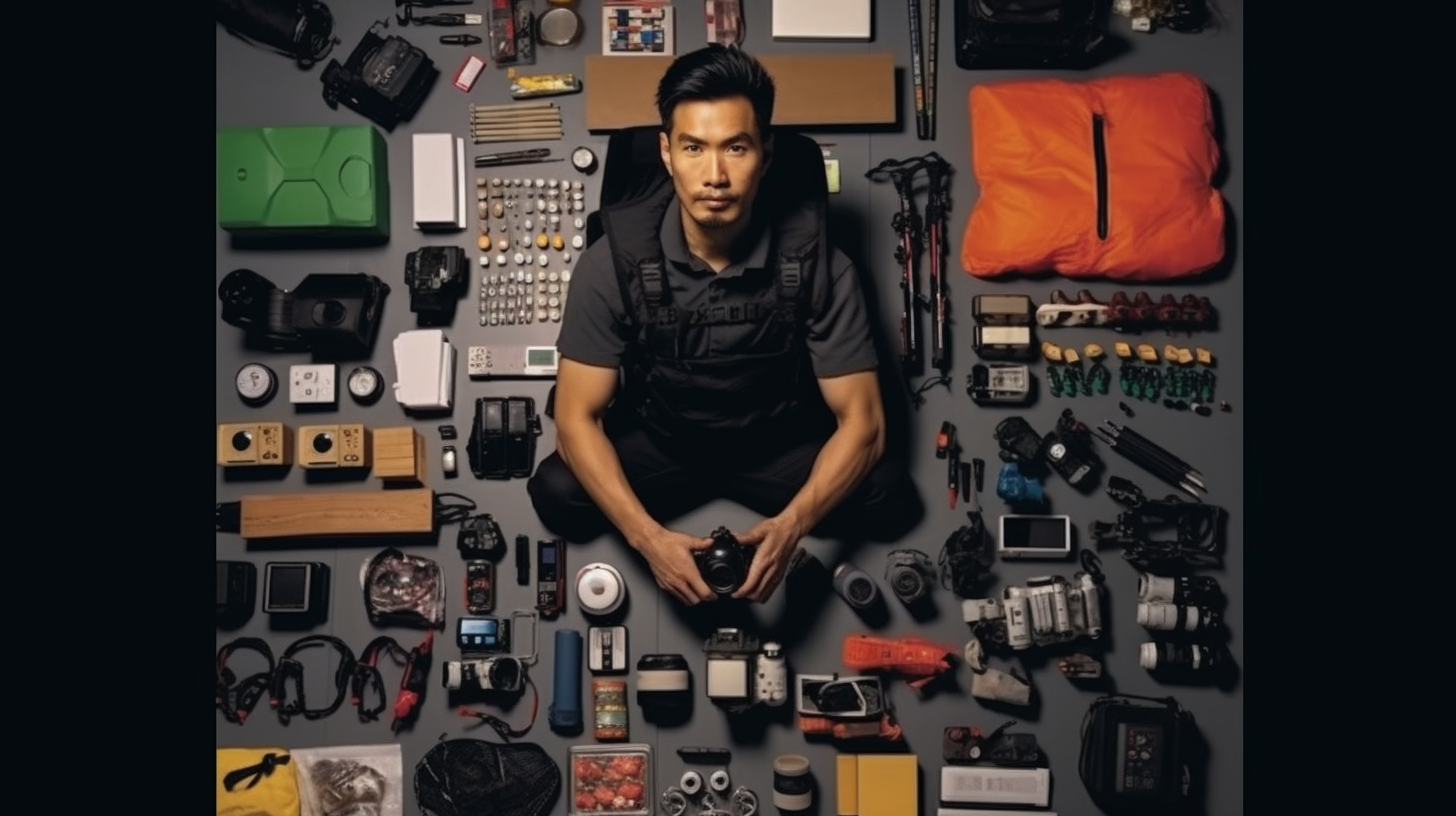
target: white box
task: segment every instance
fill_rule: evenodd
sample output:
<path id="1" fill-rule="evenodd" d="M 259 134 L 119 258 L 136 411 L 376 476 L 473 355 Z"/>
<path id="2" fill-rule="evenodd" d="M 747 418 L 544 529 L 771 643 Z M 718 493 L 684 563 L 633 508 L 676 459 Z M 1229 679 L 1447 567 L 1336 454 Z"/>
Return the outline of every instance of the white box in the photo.
<path id="1" fill-rule="evenodd" d="M 1048 807 L 1050 778 L 1048 768 L 1015 768 L 984 766 L 943 766 L 941 770 L 941 784 L 940 801 L 943 806 L 965 804 L 1026 805 L 1040 807 Z"/>
<path id="2" fill-rule="evenodd" d="M 392 342 L 396 368 L 396 381 L 393 386 L 397 402 L 406 409 L 423 410 L 448 410 L 452 404 L 455 351 L 440 329 L 402 331 Z"/>
<path id="3" fill-rule="evenodd" d="M 290 379 L 289 402 L 293 404 L 333 404 L 337 401 L 336 386 L 336 364 L 328 364 L 290 365 Z"/>
<path id="4" fill-rule="evenodd" d="M 772 37 L 776 39 L 825 39 L 870 40 L 872 32 L 872 0 L 774 0 L 772 10 Z M 894 5 L 893 8 L 902 9 L 903 5 Z"/>
<path id="5" fill-rule="evenodd" d="M 422 230 L 457 230 L 466 228 L 465 175 L 465 160 L 464 139 L 448 133 L 417 133 L 412 136 L 413 195 L 415 228 Z"/>

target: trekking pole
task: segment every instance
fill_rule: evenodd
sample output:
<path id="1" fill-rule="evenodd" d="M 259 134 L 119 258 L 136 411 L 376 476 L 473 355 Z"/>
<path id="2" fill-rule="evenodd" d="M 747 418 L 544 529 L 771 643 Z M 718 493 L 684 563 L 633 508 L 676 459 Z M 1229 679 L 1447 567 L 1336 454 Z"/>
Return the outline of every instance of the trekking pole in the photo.
<path id="1" fill-rule="evenodd" d="M 899 235 L 900 241 L 895 250 L 895 259 L 901 266 L 901 285 L 903 301 L 900 329 L 902 367 L 906 374 L 916 373 L 922 365 L 917 312 L 921 303 L 914 266 L 918 256 L 919 218 L 915 210 L 912 193 L 915 172 L 919 167 L 919 159 L 905 160 L 886 159 L 866 173 L 866 177 L 875 181 L 889 179 L 894 185 L 899 198 L 900 209 L 892 218 L 892 227 Z"/>
<path id="2" fill-rule="evenodd" d="M 943 272 L 945 220 L 948 209 L 948 194 L 950 166 L 938 153 L 932 152 L 923 157 L 929 188 L 925 214 L 925 226 L 929 258 L 930 308 L 932 319 L 931 342 L 931 364 L 944 375 L 948 375 L 947 343 L 947 298 Z"/>

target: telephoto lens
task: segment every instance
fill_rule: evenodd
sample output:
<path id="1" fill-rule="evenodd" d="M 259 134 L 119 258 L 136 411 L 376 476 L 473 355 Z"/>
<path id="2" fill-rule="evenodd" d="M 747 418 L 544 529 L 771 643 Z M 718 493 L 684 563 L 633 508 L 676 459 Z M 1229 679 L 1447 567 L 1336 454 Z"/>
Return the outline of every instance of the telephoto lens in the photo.
<path id="1" fill-rule="evenodd" d="M 1148 642 L 1140 645 L 1139 654 L 1139 665 L 1147 671 L 1181 670 L 1200 673 L 1212 671 L 1220 664 L 1221 658 L 1218 651 L 1207 646 L 1194 644 L 1164 643 Z"/>
<path id="2" fill-rule="evenodd" d="M 1215 603 L 1221 596 L 1221 589 L 1213 577 L 1198 576 L 1164 577 L 1142 572 L 1138 580 L 1138 599 L 1147 603 L 1164 602 L 1178 604 L 1206 606 Z"/>
<path id="3" fill-rule="evenodd" d="M 1165 603 L 1152 603 L 1140 602 L 1137 607 L 1137 623 L 1150 630 L 1199 632 L 1217 628 L 1220 622 L 1219 615 L 1207 607 L 1188 606 Z"/>

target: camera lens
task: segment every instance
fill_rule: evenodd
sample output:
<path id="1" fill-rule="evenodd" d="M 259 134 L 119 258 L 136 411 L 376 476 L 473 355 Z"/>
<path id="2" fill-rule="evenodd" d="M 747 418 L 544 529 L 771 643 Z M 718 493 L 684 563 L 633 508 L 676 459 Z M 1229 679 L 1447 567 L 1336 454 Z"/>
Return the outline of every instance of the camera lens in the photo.
<path id="1" fill-rule="evenodd" d="M 713 591 L 721 595 L 730 594 L 738 589 L 746 576 L 742 558 L 732 549 L 724 547 L 714 547 L 703 559 L 701 573 L 704 580 Z"/>
<path id="2" fill-rule="evenodd" d="M 845 601 L 855 608 L 862 609 L 869 607 L 878 597 L 878 588 L 868 574 L 849 562 L 843 562 L 834 570 L 833 583 L 835 589 Z"/>
<path id="3" fill-rule="evenodd" d="M 499 658 L 491 662 L 489 673 L 490 689 L 510 691 L 514 690 L 519 686 L 521 678 L 521 667 L 518 661 L 512 658 Z"/>
<path id="4" fill-rule="evenodd" d="M 925 594 L 926 586 L 921 574 L 914 567 L 898 567 L 891 572 L 891 582 L 892 590 L 901 601 L 907 604 L 917 600 Z"/>

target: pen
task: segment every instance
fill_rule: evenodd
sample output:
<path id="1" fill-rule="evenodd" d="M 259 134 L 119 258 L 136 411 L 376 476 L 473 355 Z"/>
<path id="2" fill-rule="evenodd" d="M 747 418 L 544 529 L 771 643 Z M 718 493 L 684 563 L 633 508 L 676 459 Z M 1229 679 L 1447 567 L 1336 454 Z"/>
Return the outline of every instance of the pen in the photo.
<path id="1" fill-rule="evenodd" d="M 464 34 L 460 35 L 443 35 L 439 37 L 439 42 L 443 44 L 472 45 L 479 44 L 483 42 L 482 38 L 475 35 Z"/>

